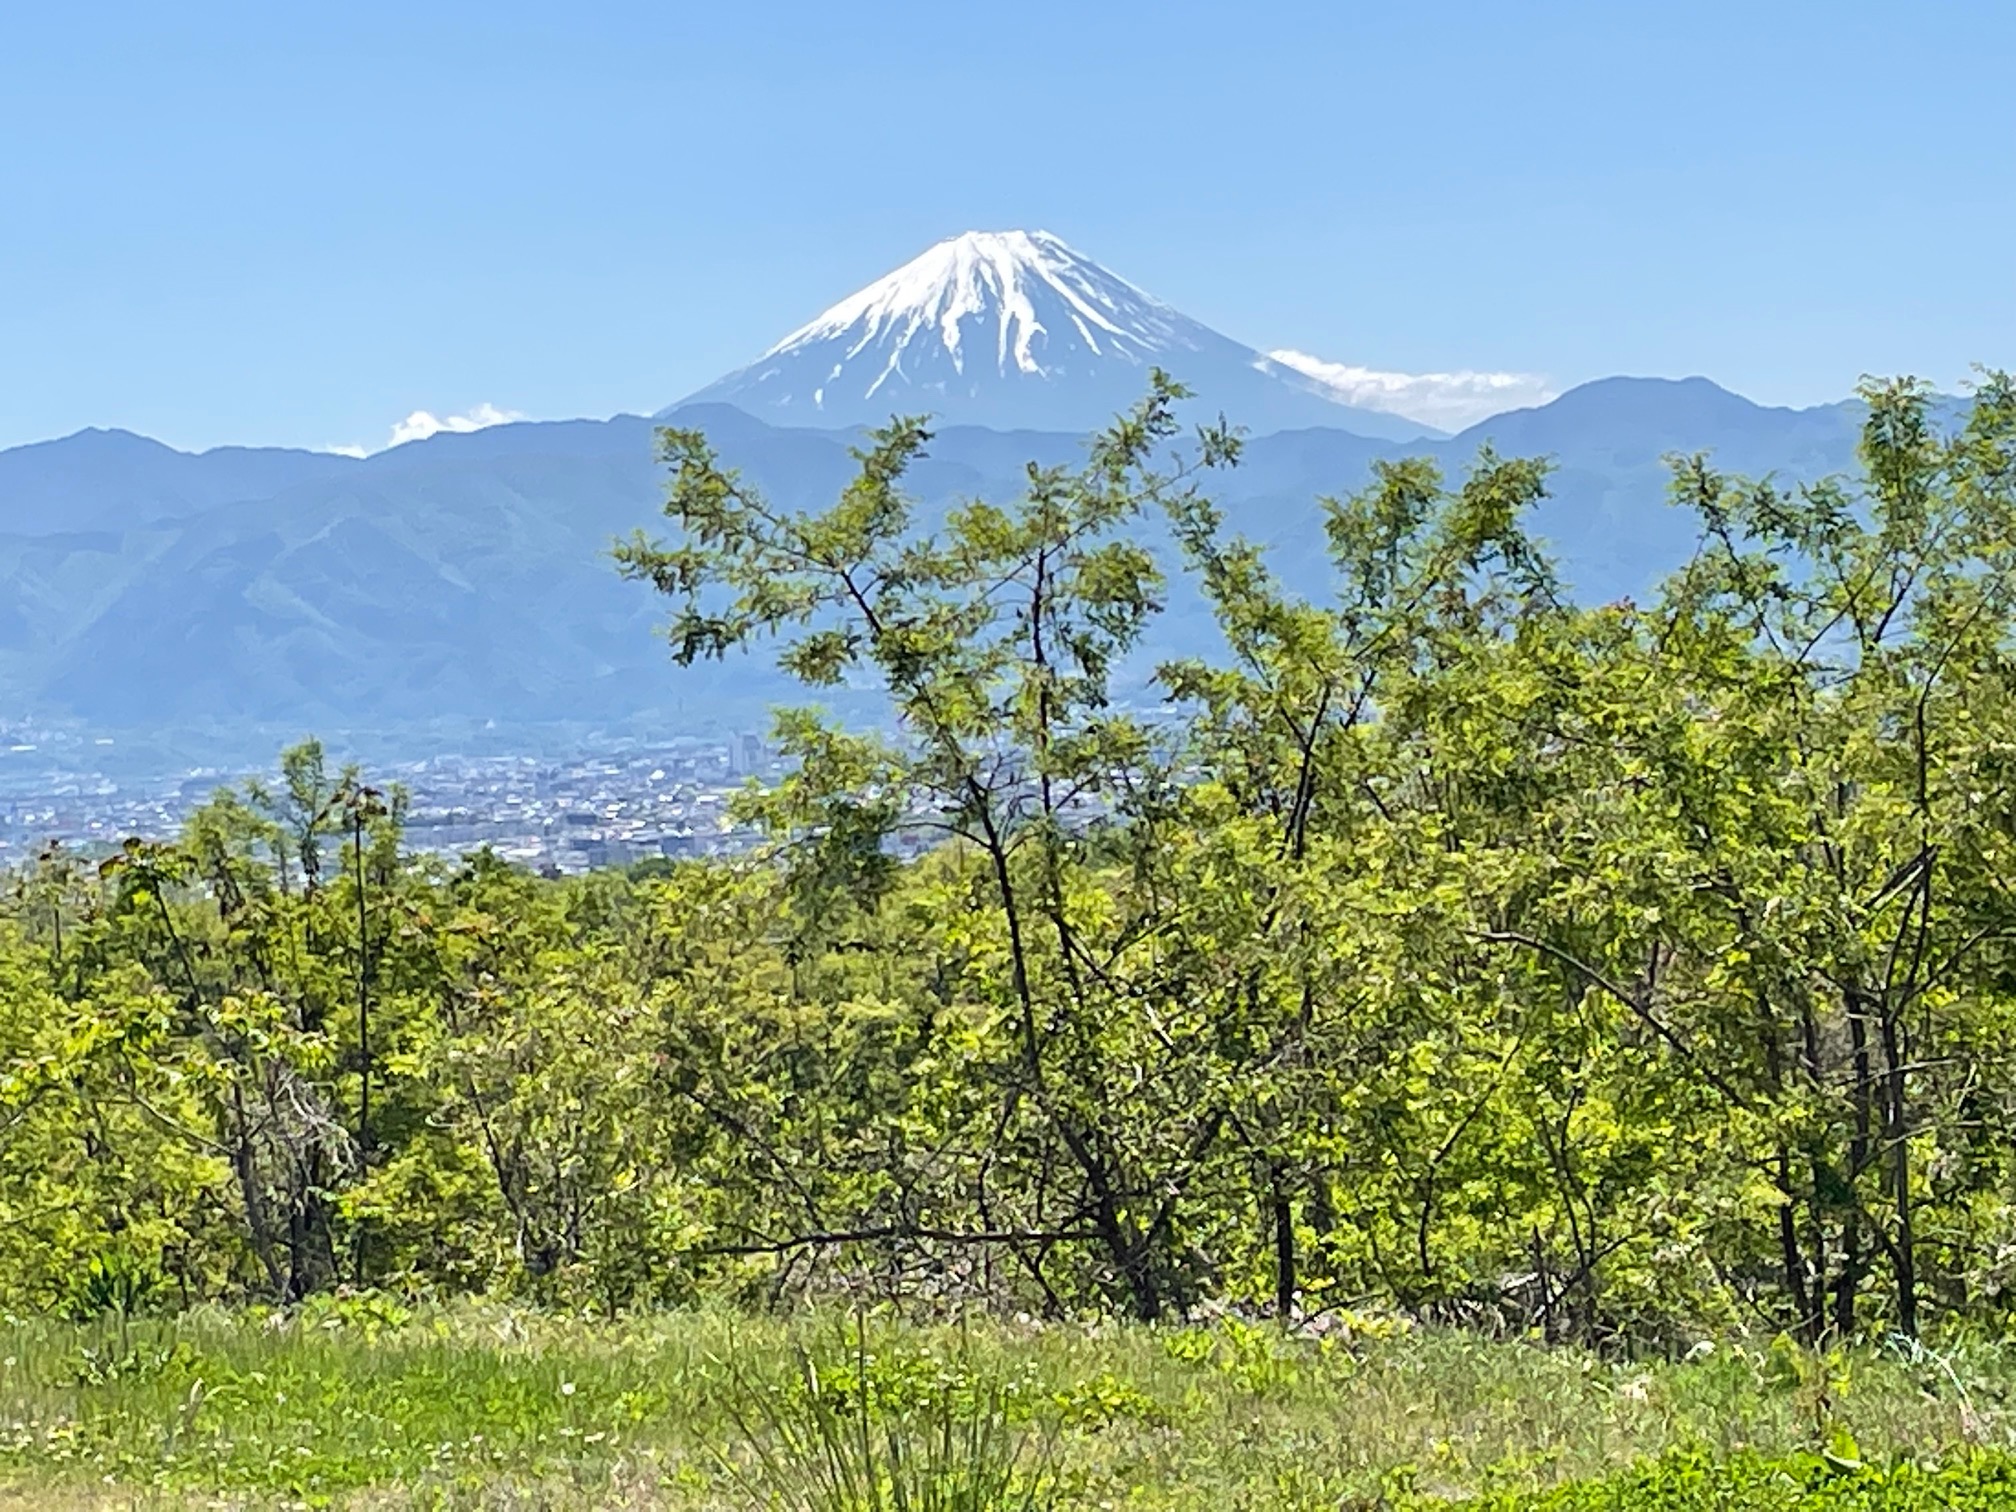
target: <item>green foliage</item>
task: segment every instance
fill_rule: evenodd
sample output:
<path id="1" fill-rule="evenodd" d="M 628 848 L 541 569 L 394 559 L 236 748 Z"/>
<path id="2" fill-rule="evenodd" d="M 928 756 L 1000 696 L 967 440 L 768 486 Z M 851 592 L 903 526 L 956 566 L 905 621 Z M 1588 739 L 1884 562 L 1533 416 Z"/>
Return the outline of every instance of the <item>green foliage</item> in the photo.
<path id="1" fill-rule="evenodd" d="M 83 1317 L 226 1304 L 300 1308 L 340 1294 L 418 1303 L 474 1293 L 608 1315 L 719 1299 L 762 1309 L 807 1299 L 1162 1321 L 1216 1316 L 1211 1364 L 1263 1405 L 1295 1391 L 1303 1364 L 1281 1326 L 1359 1341 L 1376 1327 L 1452 1325 L 1651 1358 L 1712 1338 L 1783 1337 L 1789 1398 L 1818 1431 L 1839 1395 L 1827 1352 L 1855 1342 L 2005 1326 L 2016 1303 L 2016 922 L 2006 881 L 2016 849 L 2016 388 L 1985 374 L 1969 415 L 1942 433 L 1920 385 L 1871 385 L 1861 475 L 1793 489 L 1675 459 L 1673 499 L 1699 526 L 1699 550 L 1648 604 L 1575 605 L 1525 524 L 1548 470 L 1486 451 L 1461 478 L 1403 460 L 1323 508 L 1335 592 L 1295 596 L 1208 496 L 1241 447 L 1224 425 L 1180 436 L 1165 378 L 1073 467 L 1031 470 L 1020 495 L 922 518 L 903 489 L 930 436 L 900 421 L 862 447 L 857 475 L 827 509 L 783 510 L 721 467 L 700 434 L 666 431 L 668 540 L 624 545 L 621 565 L 668 594 L 680 661 L 767 643 L 807 687 L 876 691 L 894 716 L 878 734 L 792 708 L 777 721 L 788 775 L 736 802 L 769 839 L 759 854 L 548 882 L 482 852 L 447 862 L 404 850 L 401 799 L 304 743 L 267 780 L 215 795 L 177 836 L 87 859 L 54 849 L 14 877 L 0 920 L 0 1306 Z M 1221 630 L 1217 654 L 1157 664 L 1156 614 L 1175 591 L 1200 593 Z M 1085 1386 L 1084 1420 L 1147 1412 Z"/>
<path id="2" fill-rule="evenodd" d="M 137 1314 L 157 1300 L 164 1286 L 159 1270 L 120 1250 L 94 1255 L 72 1282 L 60 1311 L 78 1321 L 87 1321 L 111 1314 L 124 1318 Z"/>

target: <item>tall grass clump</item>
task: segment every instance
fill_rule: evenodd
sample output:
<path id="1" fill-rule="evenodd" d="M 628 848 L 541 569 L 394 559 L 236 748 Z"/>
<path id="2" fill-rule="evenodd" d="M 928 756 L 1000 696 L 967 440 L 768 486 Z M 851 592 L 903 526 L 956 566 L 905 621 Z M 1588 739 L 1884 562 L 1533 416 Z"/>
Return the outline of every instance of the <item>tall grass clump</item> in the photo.
<path id="1" fill-rule="evenodd" d="M 732 1410 L 744 1451 L 740 1458 L 724 1457 L 724 1466 L 753 1507 L 768 1512 L 1044 1512 L 1060 1503 L 1047 1449 L 1032 1442 L 1012 1387 L 963 1379 L 941 1381 L 931 1390 L 903 1389 L 879 1369 L 862 1340 L 851 1360 L 825 1371 L 803 1348 L 796 1352 L 797 1375 L 780 1386 L 747 1386 Z"/>

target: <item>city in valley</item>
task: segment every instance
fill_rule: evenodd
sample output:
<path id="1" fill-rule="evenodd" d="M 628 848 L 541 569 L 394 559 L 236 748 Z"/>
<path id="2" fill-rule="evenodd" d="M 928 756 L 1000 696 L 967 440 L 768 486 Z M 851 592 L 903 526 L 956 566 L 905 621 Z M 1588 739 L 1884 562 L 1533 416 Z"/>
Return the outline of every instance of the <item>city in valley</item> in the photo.
<path id="1" fill-rule="evenodd" d="M 749 782 L 769 780 L 778 770 L 774 755 L 755 733 L 737 733 L 632 744 L 563 756 L 439 755 L 423 760 L 369 765 L 365 780 L 407 793 L 406 844 L 415 850 L 455 856 L 487 847 L 508 860 L 551 875 L 627 866 L 649 858 L 721 855 L 749 848 L 755 833 L 730 818 L 730 798 Z M 272 781 L 270 761 L 265 767 L 212 766 L 131 776 L 108 759 L 118 747 L 107 738 L 15 726 L 0 728 L 0 867 L 28 860 L 54 841 L 87 855 L 112 849 L 131 836 L 161 840 L 175 835 L 188 815 L 222 788 L 240 788 L 248 780 Z M 80 746 L 102 758 L 87 770 Z"/>

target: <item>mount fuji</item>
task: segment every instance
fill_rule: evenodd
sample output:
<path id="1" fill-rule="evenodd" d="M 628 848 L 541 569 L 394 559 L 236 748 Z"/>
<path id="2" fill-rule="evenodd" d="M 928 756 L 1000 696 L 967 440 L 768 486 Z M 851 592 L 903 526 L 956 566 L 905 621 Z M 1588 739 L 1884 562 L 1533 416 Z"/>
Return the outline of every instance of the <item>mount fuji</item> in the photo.
<path id="1" fill-rule="evenodd" d="M 661 419 L 694 404 L 728 404 L 773 425 L 831 428 L 883 424 L 895 413 L 927 413 L 941 424 L 1083 433 L 1102 426 L 1143 396 L 1150 368 L 1159 366 L 1195 393 L 1199 410 L 1222 413 L 1255 434 L 1323 426 L 1381 440 L 1413 440 L 1442 434 L 1399 416 L 1349 405 L 1328 385 L 1185 316 L 1044 231 L 969 232 L 946 240 L 790 333 L 756 360 L 660 412 Z"/>

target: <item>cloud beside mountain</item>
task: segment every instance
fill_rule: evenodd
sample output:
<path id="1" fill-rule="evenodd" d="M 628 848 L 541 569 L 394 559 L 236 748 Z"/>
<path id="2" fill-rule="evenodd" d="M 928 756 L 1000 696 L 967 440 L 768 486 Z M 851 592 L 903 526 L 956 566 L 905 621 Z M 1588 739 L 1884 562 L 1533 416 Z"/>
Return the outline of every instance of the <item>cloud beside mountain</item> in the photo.
<path id="1" fill-rule="evenodd" d="M 526 419 L 525 414 L 482 402 L 463 413 L 442 415 L 418 409 L 392 426 L 388 439 L 380 451 L 445 433 L 469 433 Z M 323 449 L 329 453 L 357 458 L 368 456 L 375 449 L 356 445 L 333 445 Z"/>
<path id="2" fill-rule="evenodd" d="M 442 432 L 469 433 L 500 424 L 512 423 L 526 418 L 522 413 L 505 410 L 486 402 L 478 404 L 465 413 L 439 416 L 427 411 L 414 411 L 393 427 L 387 448 L 413 441 L 422 440 Z"/>
<path id="3" fill-rule="evenodd" d="M 1559 391 L 1543 374 L 1463 371 L 1451 373 L 1407 374 L 1332 362 L 1290 348 L 1268 352 L 1269 358 L 1333 390 L 1343 404 L 1395 414 L 1445 431 L 1456 432 L 1500 412 L 1543 405 L 1558 397 Z"/>
<path id="4" fill-rule="evenodd" d="M 1545 404 L 1559 392 L 1544 375 L 1510 372 L 1401 373 L 1330 361 L 1290 347 L 1264 353 L 1198 323 L 1047 232 L 1014 230 L 950 236 L 790 333 L 748 364 L 657 413 L 660 419 L 690 405 L 728 404 L 775 426 L 829 428 L 882 424 L 894 413 L 925 413 L 941 424 L 1084 433 L 1139 401 L 1149 367 L 1164 367 L 1195 394 L 1204 411 L 1222 412 L 1257 435 L 1285 429 L 1334 428 L 1382 441 L 1444 437 L 1498 413 Z M 415 410 L 394 425 L 382 446 L 329 446 L 328 451 L 358 458 L 443 434 L 469 433 L 524 419 L 519 413 L 485 401 L 457 414 Z"/>

